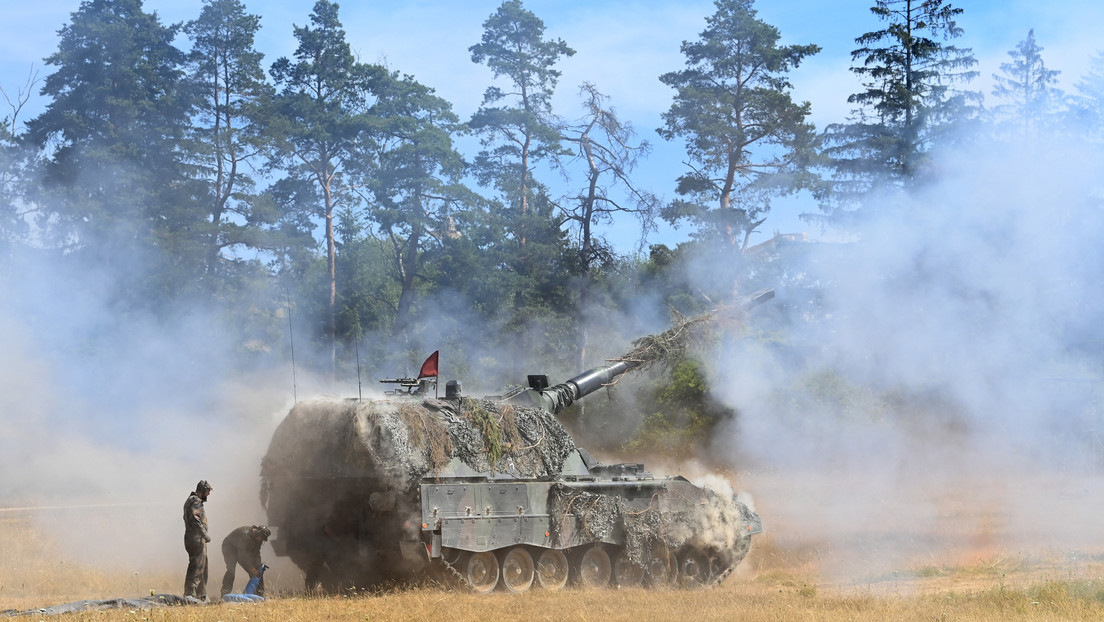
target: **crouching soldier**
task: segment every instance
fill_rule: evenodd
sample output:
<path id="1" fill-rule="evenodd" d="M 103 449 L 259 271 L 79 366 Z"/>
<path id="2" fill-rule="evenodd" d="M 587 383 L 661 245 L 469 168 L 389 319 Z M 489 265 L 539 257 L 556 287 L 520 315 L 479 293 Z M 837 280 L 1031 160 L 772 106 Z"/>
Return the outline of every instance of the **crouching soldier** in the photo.
<path id="1" fill-rule="evenodd" d="M 256 577 L 260 579 L 255 595 L 264 596 L 264 584 L 260 551 L 262 544 L 270 538 L 271 532 L 266 526 L 241 526 L 230 532 L 222 542 L 222 552 L 226 564 L 226 568 L 221 587 L 222 596 L 233 592 L 236 566 L 241 565 L 250 578 Z"/>

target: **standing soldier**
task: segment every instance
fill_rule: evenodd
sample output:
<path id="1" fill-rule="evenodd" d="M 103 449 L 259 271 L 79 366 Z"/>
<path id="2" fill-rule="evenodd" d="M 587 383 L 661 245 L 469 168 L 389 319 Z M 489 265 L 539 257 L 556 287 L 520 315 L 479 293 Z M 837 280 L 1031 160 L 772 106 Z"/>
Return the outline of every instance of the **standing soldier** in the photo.
<path id="1" fill-rule="evenodd" d="M 237 528 L 229 533 L 222 542 L 222 551 L 226 565 L 226 569 L 221 586 L 221 596 L 232 593 L 236 567 L 239 563 L 247 573 L 250 578 L 259 578 L 259 583 L 254 593 L 258 596 L 264 596 L 264 587 L 262 565 L 260 553 L 261 546 L 271 536 L 271 531 L 265 526 L 246 526 Z"/>
<path id="2" fill-rule="evenodd" d="M 184 543 L 189 559 L 184 588 L 184 597 L 190 596 L 204 601 L 207 599 L 206 586 L 208 577 L 206 544 L 212 540 L 208 534 L 208 525 L 204 505 L 212 489 L 211 485 L 204 479 L 197 483 L 195 491 L 190 494 L 183 507 L 183 518 L 185 525 Z"/>

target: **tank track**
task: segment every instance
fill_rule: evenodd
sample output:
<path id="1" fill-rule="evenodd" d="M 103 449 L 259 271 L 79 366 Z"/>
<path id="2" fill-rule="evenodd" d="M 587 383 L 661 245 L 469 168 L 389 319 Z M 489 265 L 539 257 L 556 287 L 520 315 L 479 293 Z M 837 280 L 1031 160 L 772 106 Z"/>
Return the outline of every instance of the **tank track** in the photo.
<path id="1" fill-rule="evenodd" d="M 438 559 L 444 568 L 464 591 L 475 592 L 474 588 L 464 575 L 443 557 Z"/>

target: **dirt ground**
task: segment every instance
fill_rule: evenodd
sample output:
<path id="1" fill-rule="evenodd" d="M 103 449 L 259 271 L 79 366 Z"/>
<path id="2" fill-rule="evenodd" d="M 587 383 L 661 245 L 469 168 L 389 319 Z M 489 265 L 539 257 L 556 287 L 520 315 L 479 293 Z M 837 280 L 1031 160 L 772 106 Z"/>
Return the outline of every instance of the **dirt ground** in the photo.
<path id="1" fill-rule="evenodd" d="M 742 472 L 735 482 L 754 502 L 766 532 L 757 538 L 748 558 L 719 590 L 805 590 L 820 595 L 910 596 L 941 593 L 967 593 L 1053 581 L 1099 581 L 1104 575 L 1104 521 L 1098 520 L 1104 503 L 1104 477 L 1093 474 L 1062 472 L 1032 473 L 931 470 L 904 476 L 902 471 L 864 472 L 844 469 L 812 473 Z M 87 598 L 131 597 L 152 591 L 178 593 L 186 560 L 176 532 L 176 508 L 171 508 L 165 551 L 152 566 L 121 553 L 98 567 L 55 527 L 71 523 L 50 512 L 0 512 L 0 610 L 43 606 Z M 262 554 L 276 566 L 265 579 L 271 592 L 292 597 L 302 592 L 301 574 L 265 547 Z M 128 523 L 146 518 L 117 509 L 110 514 L 116 551 L 143 546 L 124 542 Z M 210 589 L 215 591 L 223 568 L 220 552 L 212 548 Z M 100 539 L 93 521 L 79 533 L 83 541 Z"/>
<path id="2" fill-rule="evenodd" d="M 926 471 L 909 470 L 907 477 L 900 471 L 868 472 L 844 471 L 813 473 L 747 473 L 740 483 L 762 493 L 755 496 L 766 532 L 739 575 L 789 572 L 814 578 L 818 590 L 845 593 L 861 590 L 879 594 L 908 594 L 986 589 L 1008 582 L 1031 582 L 1053 580 L 1096 580 L 1104 576 L 1104 477 L 1098 474 L 1062 472 Z"/>

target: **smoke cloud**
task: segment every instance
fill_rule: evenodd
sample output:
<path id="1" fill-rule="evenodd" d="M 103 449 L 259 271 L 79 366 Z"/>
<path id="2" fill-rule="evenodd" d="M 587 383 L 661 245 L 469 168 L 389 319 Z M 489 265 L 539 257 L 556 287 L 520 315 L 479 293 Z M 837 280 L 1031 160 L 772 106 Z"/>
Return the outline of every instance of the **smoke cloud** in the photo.
<path id="1" fill-rule="evenodd" d="M 5 295 L 0 301 L 0 468 L 0 517 L 26 519 L 60 545 L 66 562 L 87 563 L 103 568 L 140 572 L 179 571 L 182 580 L 187 558 L 182 545 L 182 506 L 199 479 L 207 479 L 215 486 L 208 506 L 212 535 L 212 573 L 219 564 L 218 543 L 234 526 L 265 522 L 258 498 L 259 463 L 273 429 L 292 403 L 291 373 L 286 367 L 259 371 L 234 369 L 233 340 L 214 312 L 194 307 L 180 308 L 161 318 L 116 307 L 107 293 L 126 283 L 94 269 L 62 268 L 28 251 L 17 256 L 9 271 L 1 276 Z M 179 591 L 179 585 L 158 586 L 161 590 Z"/>
<path id="2" fill-rule="evenodd" d="M 1101 442 L 1101 321 L 1104 317 L 1100 243 L 1104 229 L 1100 205 L 1101 153 L 1070 140 L 1007 145 L 976 141 L 968 148 L 938 155 L 936 182 L 918 197 L 885 196 L 867 206 L 872 217 L 853 242 L 810 244 L 792 282 L 779 284 L 776 305 L 805 319 L 782 345 L 747 339 L 729 342 L 711 367 L 718 396 L 740 413 L 709 448 L 713 457 L 743 467 L 741 482 L 755 493 L 765 530 L 785 546 L 817 548 L 834 578 L 860 581 L 918 560 L 970 561 L 984 555 L 1065 550 L 1099 540 Z M 822 299 L 818 309 L 804 305 L 810 286 Z"/>

